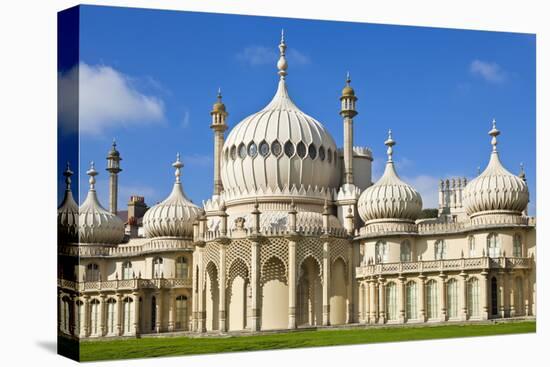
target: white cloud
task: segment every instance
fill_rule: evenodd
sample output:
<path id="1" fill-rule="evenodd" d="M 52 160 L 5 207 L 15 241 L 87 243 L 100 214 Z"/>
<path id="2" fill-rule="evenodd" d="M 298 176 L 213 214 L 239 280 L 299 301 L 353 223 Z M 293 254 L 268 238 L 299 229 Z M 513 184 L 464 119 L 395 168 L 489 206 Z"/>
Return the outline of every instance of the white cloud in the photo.
<path id="1" fill-rule="evenodd" d="M 190 125 L 190 112 L 187 110 L 186 110 L 183 117 L 181 124 L 182 127 L 185 128 L 189 127 Z"/>
<path id="2" fill-rule="evenodd" d="M 269 64 L 276 64 L 280 54 L 276 48 L 263 46 L 250 46 L 245 48 L 237 54 L 237 59 L 252 66 L 255 66 Z M 308 56 L 294 49 L 287 49 L 286 56 L 290 66 L 295 65 L 305 65 L 310 63 L 310 60 Z"/>
<path id="3" fill-rule="evenodd" d="M 494 62 L 488 62 L 475 59 L 471 62 L 470 67 L 470 71 L 472 74 L 481 76 L 484 79 L 489 82 L 498 83 L 504 82 L 507 78 L 507 74 L 501 67 L 501 66 Z"/>
<path id="4" fill-rule="evenodd" d="M 212 166 L 213 162 L 213 158 L 211 155 L 191 154 L 192 155 L 187 155 L 182 157 L 182 159 L 183 163 L 187 166 L 208 167 Z"/>
<path id="5" fill-rule="evenodd" d="M 405 182 L 409 184 L 419 192 L 422 198 L 423 202 L 423 208 L 437 208 L 439 203 L 438 193 L 439 189 L 439 182 L 440 178 L 427 175 L 417 175 L 419 176 L 407 177 L 401 177 Z"/>
<path id="6" fill-rule="evenodd" d="M 100 134 L 107 129 L 120 126 L 125 127 L 156 123 L 164 120 L 164 103 L 160 98 L 143 94 L 135 88 L 131 78 L 109 66 L 101 65 L 91 65 L 81 62 L 78 70 L 74 69 L 59 76 L 59 86 L 62 93 L 60 97 L 60 114 L 62 122 L 71 118 L 71 111 L 74 117 L 75 89 L 78 80 L 79 89 L 78 93 L 79 101 L 79 126 L 81 132 L 95 135 Z"/>

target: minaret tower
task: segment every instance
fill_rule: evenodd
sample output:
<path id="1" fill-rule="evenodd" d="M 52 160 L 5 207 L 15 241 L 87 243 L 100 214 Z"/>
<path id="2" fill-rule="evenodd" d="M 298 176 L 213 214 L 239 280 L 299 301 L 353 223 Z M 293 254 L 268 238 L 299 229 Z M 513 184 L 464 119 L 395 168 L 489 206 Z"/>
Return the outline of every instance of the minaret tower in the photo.
<path id="1" fill-rule="evenodd" d="M 344 145 L 343 149 L 344 157 L 344 184 L 352 185 L 354 183 L 353 174 L 353 117 L 357 115 L 356 106 L 355 106 L 357 98 L 353 89 L 350 85 L 351 81 L 349 72 L 347 72 L 346 84 L 342 91 L 342 96 L 340 97 L 341 105 L 340 115 L 344 118 Z"/>
<path id="2" fill-rule="evenodd" d="M 228 127 L 226 123 L 227 112 L 225 106 L 222 102 L 222 98 L 221 89 L 218 89 L 217 102 L 213 105 L 213 109 L 210 113 L 212 117 L 212 123 L 210 127 L 214 133 L 214 179 L 213 196 L 219 196 L 223 189 L 223 185 L 221 179 L 221 170 L 222 150 L 224 142 L 224 133 Z"/>
<path id="3" fill-rule="evenodd" d="M 109 182 L 109 210 L 112 214 L 117 215 L 118 188 L 118 173 L 122 171 L 120 167 L 120 162 L 122 159 L 119 153 L 116 148 L 116 142 L 114 138 L 113 140 L 112 147 L 108 154 L 107 158 L 107 166 L 106 170 L 110 173 Z"/>

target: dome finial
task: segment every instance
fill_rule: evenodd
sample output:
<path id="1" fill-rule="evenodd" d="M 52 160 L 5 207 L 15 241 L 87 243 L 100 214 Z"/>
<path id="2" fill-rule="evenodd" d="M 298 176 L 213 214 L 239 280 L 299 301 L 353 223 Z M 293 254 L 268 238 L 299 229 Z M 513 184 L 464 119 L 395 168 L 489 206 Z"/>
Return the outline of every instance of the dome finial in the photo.
<path id="1" fill-rule="evenodd" d="M 184 166 L 180 159 L 180 153 L 178 152 L 176 156 L 176 161 L 171 165 L 175 168 L 176 168 L 175 174 L 176 178 L 176 184 L 178 184 L 182 181 L 180 181 L 181 172 L 181 168 Z"/>
<path id="2" fill-rule="evenodd" d="M 351 82 L 350 72 L 348 71 L 347 70 L 346 79 L 346 85 L 348 85 L 349 86 Z"/>
<path id="3" fill-rule="evenodd" d="M 71 177 L 74 173 L 70 168 L 70 164 L 68 161 L 66 164 L 66 169 L 63 173 L 63 176 L 65 176 L 66 190 L 67 191 L 71 191 Z"/>
<path id="4" fill-rule="evenodd" d="M 284 37 L 284 31 L 282 28 L 281 33 L 281 40 L 279 46 L 280 53 L 280 57 L 277 63 L 278 71 L 279 77 L 280 75 L 281 80 L 284 80 L 287 73 L 286 71 L 288 67 L 287 61 L 285 55 L 286 48 L 287 48 Z"/>
<path id="5" fill-rule="evenodd" d="M 500 131 L 496 128 L 496 119 L 493 118 L 492 123 L 492 128 L 489 132 L 488 134 L 491 136 L 492 136 L 491 143 L 493 147 L 492 150 L 493 152 L 497 152 L 497 148 L 496 147 L 498 143 L 497 140 L 497 136 L 500 135 Z"/>
<path id="6" fill-rule="evenodd" d="M 221 87 L 219 87 L 217 93 L 217 98 L 219 103 L 223 102 L 222 101 L 222 96 Z"/>
<path id="7" fill-rule="evenodd" d="M 95 176 L 99 174 L 98 173 L 95 169 L 95 166 L 94 161 L 91 161 L 90 164 L 90 169 L 86 172 L 88 176 L 90 176 L 89 182 L 90 186 L 90 191 L 95 191 L 95 185 L 96 181 Z"/>
<path id="8" fill-rule="evenodd" d="M 522 161 L 520 164 L 520 172 L 518 176 L 519 177 L 525 182 L 526 180 L 526 175 L 524 169 L 524 164 Z"/>
<path id="9" fill-rule="evenodd" d="M 389 129 L 388 134 L 388 138 L 384 143 L 388 148 L 387 147 L 388 162 L 393 162 L 392 156 L 393 154 L 393 146 L 397 143 L 393 140 L 392 135 L 392 131 L 393 130 Z"/>

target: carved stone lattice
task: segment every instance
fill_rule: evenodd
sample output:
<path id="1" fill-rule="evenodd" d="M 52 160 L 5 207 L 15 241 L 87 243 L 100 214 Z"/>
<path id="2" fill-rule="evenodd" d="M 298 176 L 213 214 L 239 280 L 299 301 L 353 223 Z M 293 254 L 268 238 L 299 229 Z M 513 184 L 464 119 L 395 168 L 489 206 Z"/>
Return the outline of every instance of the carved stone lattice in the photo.
<path id="1" fill-rule="evenodd" d="M 288 243 L 286 239 L 282 238 L 267 238 L 260 246 L 260 262 L 262 270 L 264 265 L 271 257 L 275 257 L 279 259 L 284 264 L 285 270 L 285 276 L 288 271 Z"/>
<path id="2" fill-rule="evenodd" d="M 249 278 L 249 270 L 247 265 L 241 258 L 237 258 L 237 259 L 233 261 L 229 267 L 227 279 L 226 280 L 228 289 L 230 288 L 233 281 L 239 275 L 246 283 Z"/>
<path id="3" fill-rule="evenodd" d="M 297 245 L 297 268 L 300 269 L 302 264 L 307 257 L 312 257 L 317 263 L 319 267 L 321 280 L 323 275 L 323 242 L 316 238 L 303 238 Z"/>
<path id="4" fill-rule="evenodd" d="M 209 242 L 205 247 L 203 258 L 203 264 L 206 266 L 209 262 L 213 262 L 216 266 L 216 268 L 219 268 L 219 259 L 220 247 L 219 243 L 215 242 Z"/>
<path id="5" fill-rule="evenodd" d="M 332 263 L 338 258 L 342 258 L 342 259 L 347 266 L 348 262 L 348 252 L 349 246 L 351 246 L 349 242 L 345 240 L 336 240 L 330 244 L 330 255 L 331 263 Z"/>
<path id="6" fill-rule="evenodd" d="M 271 256 L 262 266 L 261 278 L 260 282 L 262 291 L 264 285 L 268 282 L 272 280 L 279 280 L 288 286 L 288 279 L 286 271 L 286 267 L 282 260 L 275 256 Z"/>
<path id="7" fill-rule="evenodd" d="M 234 240 L 227 246 L 226 251 L 226 268 L 229 275 L 229 270 L 233 263 L 235 261 L 239 259 L 243 261 L 247 268 L 247 272 L 250 273 L 251 270 L 250 265 L 251 253 L 250 244 L 248 240 Z"/>

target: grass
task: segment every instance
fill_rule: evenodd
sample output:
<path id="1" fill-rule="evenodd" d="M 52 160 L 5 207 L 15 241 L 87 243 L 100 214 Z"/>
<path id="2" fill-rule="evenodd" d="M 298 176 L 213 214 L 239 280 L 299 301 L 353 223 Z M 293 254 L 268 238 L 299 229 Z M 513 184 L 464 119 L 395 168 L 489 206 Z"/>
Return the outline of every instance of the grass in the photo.
<path id="1" fill-rule="evenodd" d="M 109 340 L 101 341 L 85 341 L 81 343 L 80 355 L 81 361 L 88 361 L 186 355 L 227 352 L 269 350 L 287 348 L 297 348 L 344 345 L 434 339 L 526 333 L 536 332 L 536 323 L 531 321 L 489 324 L 449 325 L 426 327 L 396 327 L 372 328 L 330 329 L 246 336 L 224 337 L 206 337 L 196 338 L 184 336 L 173 337 Z"/>

